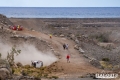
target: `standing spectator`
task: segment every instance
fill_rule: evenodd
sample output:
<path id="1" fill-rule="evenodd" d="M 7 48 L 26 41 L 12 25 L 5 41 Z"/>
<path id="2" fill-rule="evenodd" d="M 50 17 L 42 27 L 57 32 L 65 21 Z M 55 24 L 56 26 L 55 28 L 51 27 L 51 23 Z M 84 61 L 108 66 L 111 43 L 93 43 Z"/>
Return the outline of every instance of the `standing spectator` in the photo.
<path id="1" fill-rule="evenodd" d="M 63 47 L 64 51 L 66 48 L 66 44 L 64 42 Z"/>
<path id="2" fill-rule="evenodd" d="M 70 56 L 69 53 L 66 57 L 67 61 L 67 63 L 70 63 L 70 59 L 69 61 Z"/>
<path id="3" fill-rule="evenodd" d="M 70 45 L 66 44 L 66 48 L 68 51 L 68 46 Z"/>
<path id="4" fill-rule="evenodd" d="M 3 31 L 3 26 L 1 28 Z"/>

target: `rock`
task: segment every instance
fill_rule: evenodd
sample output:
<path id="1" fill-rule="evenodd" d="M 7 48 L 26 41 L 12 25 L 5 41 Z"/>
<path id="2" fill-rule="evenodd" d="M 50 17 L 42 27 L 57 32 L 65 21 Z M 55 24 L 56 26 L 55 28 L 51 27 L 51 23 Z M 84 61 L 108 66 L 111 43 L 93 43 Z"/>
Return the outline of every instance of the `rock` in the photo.
<path id="1" fill-rule="evenodd" d="M 34 31 L 36 30 L 31 30 Z"/>
<path id="2" fill-rule="evenodd" d="M 7 77 L 8 79 L 11 75 L 12 71 L 9 64 L 6 60 L 0 59 L 0 79 L 2 80 L 6 80 Z"/>
<path id="3" fill-rule="evenodd" d="M 76 38 L 75 40 L 76 44 L 79 44 L 79 40 Z"/>
<path id="4" fill-rule="evenodd" d="M 75 44 L 74 49 L 79 50 L 79 46 L 77 44 L 76 46 Z"/>
<path id="5" fill-rule="evenodd" d="M 56 37 L 57 37 L 57 35 L 53 35 Z"/>
<path id="6" fill-rule="evenodd" d="M 60 37 L 64 37 L 63 33 L 62 35 L 61 33 Z"/>
<path id="7" fill-rule="evenodd" d="M 10 32 L 12 30 L 9 29 L 7 29 L 5 30 Z"/>
<path id="8" fill-rule="evenodd" d="M 86 58 L 90 58 L 85 54 L 82 55 Z"/>
<path id="9" fill-rule="evenodd" d="M 14 37 L 18 38 L 20 36 L 18 35 L 14 35 L 11 37 Z"/>
<path id="10" fill-rule="evenodd" d="M 98 43 L 98 45 L 107 49 L 114 49 L 115 47 L 114 43 Z"/>
<path id="11" fill-rule="evenodd" d="M 16 35 L 16 31 L 13 31 L 13 34 Z"/>
<path id="12" fill-rule="evenodd" d="M 53 47 L 50 47 L 50 49 L 53 49 Z"/>
<path id="13" fill-rule="evenodd" d="M 51 47 L 51 45 L 49 44 L 46 46 Z"/>
<path id="14" fill-rule="evenodd" d="M 54 51 L 54 49 L 51 49 L 51 51 Z"/>
<path id="15" fill-rule="evenodd" d="M 73 33 L 72 35 L 71 33 L 70 38 L 74 40 L 75 39 L 75 35 Z"/>
<path id="16" fill-rule="evenodd" d="M 10 71 L 6 68 L 0 68 L 0 78 L 1 80 L 5 80 L 10 77 Z"/>
<path id="17" fill-rule="evenodd" d="M 37 80 L 33 77 L 27 76 L 16 76 L 14 75 L 12 80 Z M 40 80 L 40 79 L 39 78 L 39 80 Z"/>
<path id="18" fill-rule="evenodd" d="M 93 58 L 89 58 L 91 62 L 92 61 L 95 61 L 97 59 Z"/>
<path id="19" fill-rule="evenodd" d="M 59 54 L 61 52 L 55 51 L 54 52 L 55 54 Z"/>
<path id="20" fill-rule="evenodd" d="M 84 53 L 85 51 L 81 48 L 79 46 L 79 52 Z"/>
<path id="21" fill-rule="evenodd" d="M 54 50 L 55 55 L 59 57 L 61 56 L 60 53 L 61 52 L 55 51 Z"/>

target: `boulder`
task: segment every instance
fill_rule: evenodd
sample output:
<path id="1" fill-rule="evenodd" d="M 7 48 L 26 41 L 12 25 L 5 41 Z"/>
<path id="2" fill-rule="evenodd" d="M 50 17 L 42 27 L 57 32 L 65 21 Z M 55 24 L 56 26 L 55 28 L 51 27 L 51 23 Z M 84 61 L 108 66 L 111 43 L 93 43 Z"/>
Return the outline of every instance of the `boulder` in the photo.
<path id="1" fill-rule="evenodd" d="M 70 38 L 74 40 L 75 39 L 75 35 L 73 33 L 72 35 L 71 33 Z"/>
<path id="2" fill-rule="evenodd" d="M 113 43 L 98 43 L 98 45 L 104 48 L 109 49 L 114 49 L 115 48 L 115 44 Z"/>
<path id="3" fill-rule="evenodd" d="M 36 30 L 31 30 L 34 31 Z"/>
<path id="4" fill-rule="evenodd" d="M 74 49 L 79 50 L 79 46 L 77 44 L 76 46 L 75 44 Z"/>
<path id="5" fill-rule="evenodd" d="M 0 80 L 5 80 L 11 76 L 12 71 L 9 64 L 6 60 L 0 59 Z"/>
<path id="6" fill-rule="evenodd" d="M 81 48 L 79 46 L 79 52 L 84 53 L 85 51 Z"/>
<path id="7" fill-rule="evenodd" d="M 0 68 L 0 80 L 5 80 L 11 76 L 9 75 L 11 75 L 9 70 L 6 68 Z"/>
<path id="8" fill-rule="evenodd" d="M 16 35 L 18 33 L 15 31 L 13 31 L 13 34 Z"/>
<path id="9" fill-rule="evenodd" d="M 79 44 L 79 40 L 77 39 L 75 39 L 76 44 Z"/>
<path id="10" fill-rule="evenodd" d="M 64 37 L 63 33 L 62 35 L 61 33 L 60 37 Z"/>

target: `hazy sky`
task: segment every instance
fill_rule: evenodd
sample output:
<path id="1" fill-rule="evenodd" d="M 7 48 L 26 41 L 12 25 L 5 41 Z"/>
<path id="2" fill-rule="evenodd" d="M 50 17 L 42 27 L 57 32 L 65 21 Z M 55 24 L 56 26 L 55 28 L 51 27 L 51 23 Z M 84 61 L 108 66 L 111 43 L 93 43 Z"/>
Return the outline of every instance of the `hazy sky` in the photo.
<path id="1" fill-rule="evenodd" d="M 120 0 L 0 0 L 0 6 L 3 7 L 120 7 Z"/>

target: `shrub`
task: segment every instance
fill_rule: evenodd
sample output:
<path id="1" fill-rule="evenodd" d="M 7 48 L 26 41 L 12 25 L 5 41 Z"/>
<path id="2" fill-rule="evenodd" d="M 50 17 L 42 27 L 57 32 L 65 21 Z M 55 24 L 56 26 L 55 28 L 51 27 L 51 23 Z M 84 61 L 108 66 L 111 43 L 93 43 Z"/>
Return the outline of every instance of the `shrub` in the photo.
<path id="1" fill-rule="evenodd" d="M 34 80 L 41 80 L 41 78 L 39 77 L 35 77 Z"/>
<path id="2" fill-rule="evenodd" d="M 109 61 L 109 58 L 102 58 L 102 61 Z"/>
<path id="3" fill-rule="evenodd" d="M 13 75 L 15 71 L 12 67 L 12 73 Z"/>
<path id="4" fill-rule="evenodd" d="M 27 76 L 27 71 L 23 70 L 22 73 L 23 76 Z"/>
<path id="5" fill-rule="evenodd" d="M 101 42 L 109 42 L 108 35 L 103 34 L 99 34 L 101 35 L 96 36 L 96 39 Z"/>
<path id="6" fill-rule="evenodd" d="M 84 76 L 82 75 L 77 78 L 84 78 Z"/>
<path id="7" fill-rule="evenodd" d="M 23 66 L 22 63 L 19 62 L 15 64 L 19 67 L 22 67 Z"/>
<path id="8" fill-rule="evenodd" d="M 29 67 L 30 69 L 30 65 L 25 65 L 24 68 L 28 69 Z"/>
<path id="9" fill-rule="evenodd" d="M 13 66 L 15 62 L 14 63 L 14 58 L 15 54 L 18 55 L 20 54 L 21 50 L 16 50 L 13 46 L 10 52 L 8 52 L 7 59 L 7 60 L 11 66 Z"/>
<path id="10" fill-rule="evenodd" d="M 35 80 L 41 80 L 41 74 L 39 74 L 33 77 L 35 77 Z"/>
<path id="11" fill-rule="evenodd" d="M 48 74 L 44 74 L 44 77 L 47 78 L 48 76 Z"/>
<path id="12" fill-rule="evenodd" d="M 92 35 L 89 37 L 97 39 L 99 42 L 109 42 L 110 41 L 109 38 L 109 34 L 107 33 L 102 33 L 98 34 Z"/>

